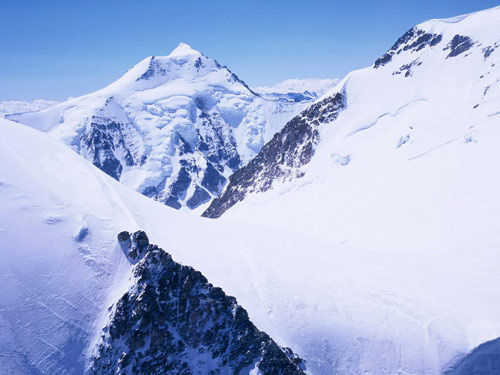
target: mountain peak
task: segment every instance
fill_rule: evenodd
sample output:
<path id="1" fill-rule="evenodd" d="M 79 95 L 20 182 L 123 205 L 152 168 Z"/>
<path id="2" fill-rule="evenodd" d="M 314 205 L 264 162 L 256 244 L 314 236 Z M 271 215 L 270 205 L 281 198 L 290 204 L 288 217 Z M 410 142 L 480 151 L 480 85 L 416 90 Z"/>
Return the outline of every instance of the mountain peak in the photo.
<path id="1" fill-rule="evenodd" d="M 180 56 L 193 55 L 200 55 L 202 54 L 198 51 L 194 49 L 189 45 L 185 43 L 182 42 L 178 44 L 178 46 L 167 56 L 170 57 Z"/>

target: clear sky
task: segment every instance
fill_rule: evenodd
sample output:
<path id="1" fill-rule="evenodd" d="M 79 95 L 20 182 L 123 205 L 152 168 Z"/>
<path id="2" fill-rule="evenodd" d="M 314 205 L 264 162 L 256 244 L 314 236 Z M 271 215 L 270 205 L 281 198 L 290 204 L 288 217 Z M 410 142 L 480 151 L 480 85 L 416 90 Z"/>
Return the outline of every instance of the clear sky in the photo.
<path id="1" fill-rule="evenodd" d="M 444 18 L 500 5 L 500 0 L 310 0 L 297 1 L 259 0 L 192 0 L 163 1 L 143 0 L 0 0 L 1 29 L 0 34 L 0 100 L 31 100 L 40 98 L 60 100 L 94 91 L 115 80 L 134 64 L 150 55 L 166 55 L 180 42 L 185 42 L 228 67 L 250 85 L 270 85 L 289 78 L 340 78 L 351 70 L 367 66 L 392 45 L 397 38 L 413 25 L 432 18 Z"/>

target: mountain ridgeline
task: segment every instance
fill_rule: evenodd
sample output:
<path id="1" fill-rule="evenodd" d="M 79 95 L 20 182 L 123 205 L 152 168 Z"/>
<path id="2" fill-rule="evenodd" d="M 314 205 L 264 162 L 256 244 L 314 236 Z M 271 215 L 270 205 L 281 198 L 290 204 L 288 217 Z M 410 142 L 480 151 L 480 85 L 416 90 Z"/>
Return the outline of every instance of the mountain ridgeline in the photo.
<path id="1" fill-rule="evenodd" d="M 92 358 L 89 373 L 97 375 L 128 374 L 160 374 L 211 375 L 222 374 L 247 375 L 256 371 L 262 375 L 304 375 L 304 362 L 288 348 L 281 348 L 266 334 L 255 327 L 244 308 L 239 305 L 234 297 L 227 296 L 223 290 L 210 284 L 202 274 L 192 268 L 175 262 L 168 253 L 154 245 L 150 244 L 145 232 L 139 231 L 134 233 L 121 232 L 118 237 L 122 249 L 134 266 L 133 273 L 133 282 L 130 288 L 112 308 L 108 323 L 104 329 L 99 343 Z"/>
<path id="2" fill-rule="evenodd" d="M 382 107 L 390 107 L 389 103 L 397 101 L 394 93 L 415 94 L 416 98 L 409 100 L 398 108 L 385 112 L 372 114 L 373 119 L 382 119 L 386 117 L 395 117 L 398 113 L 418 103 L 428 102 L 425 92 L 433 89 L 431 85 L 414 88 L 416 81 L 409 82 L 411 78 L 429 77 L 428 69 L 437 71 L 441 65 L 446 65 L 446 69 L 453 72 L 453 66 L 458 64 L 468 70 L 475 62 L 473 55 L 480 57 L 485 72 L 477 78 L 484 81 L 477 101 L 484 101 L 493 88 L 497 90 L 500 79 L 493 74 L 496 64 L 488 60 L 500 45 L 500 41 L 488 40 L 481 41 L 473 35 L 467 35 L 461 30 L 454 31 L 456 23 L 468 21 L 468 15 L 451 20 L 434 20 L 413 27 L 400 37 L 388 51 L 375 61 L 373 67 L 350 73 L 339 85 L 340 89 L 331 96 L 313 104 L 291 120 L 265 145 L 257 156 L 229 177 L 229 182 L 222 194 L 213 200 L 201 216 L 217 218 L 238 202 L 242 201 L 248 194 L 265 192 L 275 184 L 303 176 L 307 171 L 306 165 L 311 161 L 316 146 L 320 141 L 320 129 L 335 126 L 341 129 L 351 126 L 352 122 L 343 120 L 334 121 L 347 107 L 347 97 L 356 98 L 360 92 L 371 90 L 373 97 L 368 100 Z M 447 84 L 452 84 L 458 77 L 440 73 L 437 80 L 441 84 L 434 91 L 449 91 Z M 348 113 L 367 114 L 371 111 L 365 104 L 352 99 Z M 350 140 L 357 134 L 372 127 L 379 120 L 373 120 L 366 124 L 359 124 L 345 136 Z M 408 142 L 412 142 L 410 134 L 404 134 L 398 142 L 398 148 Z M 341 156 L 345 161 L 342 165 L 348 164 L 352 155 Z M 382 104 L 376 97 L 382 94 L 387 101 Z M 480 104 L 474 101 L 470 106 L 470 110 L 476 109 Z M 356 84 L 365 80 L 365 87 Z M 370 87 L 371 81 L 377 83 Z"/>

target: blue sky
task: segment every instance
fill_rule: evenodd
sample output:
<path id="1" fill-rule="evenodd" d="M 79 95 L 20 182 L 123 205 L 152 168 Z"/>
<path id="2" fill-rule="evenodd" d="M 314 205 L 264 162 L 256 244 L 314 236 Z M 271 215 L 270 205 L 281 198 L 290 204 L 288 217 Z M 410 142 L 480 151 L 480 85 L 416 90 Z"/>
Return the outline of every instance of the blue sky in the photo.
<path id="1" fill-rule="evenodd" d="M 192 1 L 64 0 L 0 0 L 0 12 L 2 23 L 0 35 L 0 100 L 30 100 L 41 98 L 60 100 L 94 91 L 115 80 L 135 63 L 150 55 L 166 55 L 181 41 L 226 65 L 250 85 L 270 85 L 288 78 L 317 78 L 341 77 L 351 70 L 367 66 L 392 45 L 397 38 L 413 25 L 431 18 L 443 18 L 500 5 L 500 1 L 482 0 L 421 0 L 417 1 L 387 0 L 332 0 L 328 1 L 312 0 L 220 1 L 216 0 Z"/>

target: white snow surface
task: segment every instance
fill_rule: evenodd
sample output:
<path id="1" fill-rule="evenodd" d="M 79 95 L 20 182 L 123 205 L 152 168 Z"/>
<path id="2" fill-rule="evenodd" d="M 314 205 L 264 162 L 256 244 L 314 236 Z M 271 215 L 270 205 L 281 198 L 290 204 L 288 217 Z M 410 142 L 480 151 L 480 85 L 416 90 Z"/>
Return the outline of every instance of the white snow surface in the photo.
<path id="1" fill-rule="evenodd" d="M 333 91 L 346 89 L 347 107 L 334 122 L 321 126 L 321 140 L 303 178 L 278 186 L 270 191 L 248 197 L 217 220 L 198 218 L 156 203 L 110 178 L 49 135 L 0 119 L 0 271 L 0 369 L 7 373 L 28 373 L 32 367 L 44 373 L 78 373 L 81 369 L 74 359 L 87 349 L 102 326 L 106 308 L 126 289 L 129 265 L 116 245 L 116 234 L 122 230 L 144 229 L 152 241 L 171 253 L 175 260 L 199 269 L 211 282 L 237 298 L 257 327 L 304 358 L 310 375 L 348 374 L 388 374 L 437 375 L 453 359 L 487 340 L 500 337 L 500 230 L 500 169 L 497 162 L 500 158 L 500 77 L 498 48 L 486 59 L 482 49 L 499 42 L 500 7 L 452 21 L 435 20 L 418 26 L 444 36 L 437 46 L 395 56 L 392 62 L 378 69 L 370 68 L 350 73 Z M 442 50 L 456 34 L 469 36 L 477 43 L 468 51 L 447 60 L 448 50 Z M 422 61 L 408 77 L 391 73 L 417 58 Z M 133 95 L 148 95 L 147 90 Z"/>

